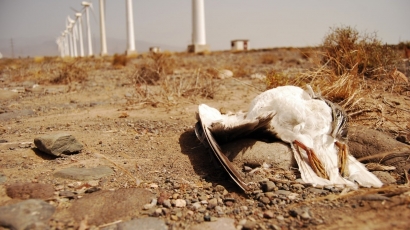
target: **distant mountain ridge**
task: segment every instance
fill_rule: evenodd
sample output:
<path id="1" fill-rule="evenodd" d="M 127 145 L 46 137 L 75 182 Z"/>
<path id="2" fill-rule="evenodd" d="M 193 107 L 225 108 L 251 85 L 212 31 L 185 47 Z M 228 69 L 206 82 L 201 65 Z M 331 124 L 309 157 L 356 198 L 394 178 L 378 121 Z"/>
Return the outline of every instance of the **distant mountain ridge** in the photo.
<path id="1" fill-rule="evenodd" d="M 14 55 L 15 58 L 19 57 L 48 56 L 59 56 L 57 45 L 54 40 L 42 37 L 35 37 L 33 38 L 22 38 L 4 39 L 0 39 L 0 53 L 5 57 L 12 57 L 12 45 L 13 43 Z M 156 43 L 136 40 L 135 45 L 138 53 L 148 52 L 149 47 L 155 46 L 159 46 L 161 50 L 178 51 L 182 51 L 186 50 L 186 47 L 180 47 L 163 44 Z M 124 53 L 126 50 L 126 39 L 107 38 L 107 46 L 108 54 L 112 55 L 116 53 Z M 98 55 L 100 52 L 100 44 L 98 40 L 94 39 L 93 42 L 93 51 L 94 55 Z M 87 54 L 88 50 L 85 42 L 84 44 L 85 54 Z"/>

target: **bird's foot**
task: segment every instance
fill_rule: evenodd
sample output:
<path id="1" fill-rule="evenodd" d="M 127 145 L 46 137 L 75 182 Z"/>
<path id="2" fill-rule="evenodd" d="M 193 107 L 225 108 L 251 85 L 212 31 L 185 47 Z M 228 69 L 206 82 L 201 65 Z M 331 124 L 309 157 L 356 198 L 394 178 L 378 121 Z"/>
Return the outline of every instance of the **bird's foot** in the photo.
<path id="1" fill-rule="evenodd" d="M 329 178 L 326 171 L 324 166 L 320 160 L 319 160 L 314 151 L 310 148 L 309 148 L 302 143 L 296 140 L 295 139 L 294 144 L 297 146 L 301 148 L 307 153 L 308 157 L 309 163 L 315 173 L 320 177 L 327 179 L 329 179 Z"/>
<path id="2" fill-rule="evenodd" d="M 336 141 L 335 143 L 338 148 L 339 148 L 338 157 L 338 164 L 339 172 L 342 177 L 348 177 L 349 175 L 349 171 L 347 166 L 348 156 L 348 149 L 347 145 L 341 142 Z"/>

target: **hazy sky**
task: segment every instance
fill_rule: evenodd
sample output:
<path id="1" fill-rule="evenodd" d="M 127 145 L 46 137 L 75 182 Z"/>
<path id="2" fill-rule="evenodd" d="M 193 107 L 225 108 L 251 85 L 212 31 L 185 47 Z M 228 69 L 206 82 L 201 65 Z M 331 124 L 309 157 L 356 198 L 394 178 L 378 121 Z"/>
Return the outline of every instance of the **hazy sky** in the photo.
<path id="1" fill-rule="evenodd" d="M 206 34 L 206 39 L 212 50 L 226 50 L 230 48 L 230 40 L 237 39 L 250 39 L 250 48 L 260 48 L 290 46 L 314 46 L 320 44 L 330 27 L 341 26 L 352 26 L 360 32 L 377 32 L 378 37 L 384 42 L 396 44 L 402 41 L 410 41 L 410 0 L 404 0 L 305 0 L 205 0 Z M 50 40 L 55 40 L 65 28 L 65 21 L 68 14 L 74 19 L 74 11 L 69 8 L 82 9 L 81 0 L 0 0 L 0 42 L 10 43 L 10 38 L 28 38 Z M 139 40 L 168 45 L 184 49 L 191 43 L 191 0 L 134 0 L 133 4 L 135 29 L 135 39 Z M 126 38 L 125 0 L 106 0 L 106 13 L 107 37 L 122 39 Z M 98 39 L 99 0 L 93 0 L 94 14 L 91 18 L 93 34 Z"/>

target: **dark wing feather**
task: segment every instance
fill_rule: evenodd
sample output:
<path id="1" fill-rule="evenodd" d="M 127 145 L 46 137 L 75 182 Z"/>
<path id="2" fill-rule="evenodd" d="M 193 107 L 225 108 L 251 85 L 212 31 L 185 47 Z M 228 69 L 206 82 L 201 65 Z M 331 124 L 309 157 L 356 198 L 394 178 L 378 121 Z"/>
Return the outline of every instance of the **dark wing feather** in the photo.
<path id="1" fill-rule="evenodd" d="M 198 138 L 204 146 L 209 148 L 220 163 L 230 176 L 245 192 L 250 190 L 238 172 L 226 156 L 222 151 L 215 137 L 216 135 L 220 141 L 225 142 L 241 137 L 246 136 L 256 131 L 262 131 L 269 130 L 269 123 L 273 117 L 273 114 L 270 114 L 265 117 L 256 119 L 254 122 L 245 123 L 234 127 L 226 127 L 220 123 L 214 123 L 210 129 L 201 123 L 200 116 L 197 117 L 199 121 L 195 124 L 195 132 Z"/>
<path id="2" fill-rule="evenodd" d="M 240 175 L 229 160 L 223 153 L 218 144 L 215 140 L 210 130 L 199 122 L 196 124 L 200 123 L 200 127 L 202 127 L 203 134 L 205 135 L 207 142 L 208 143 L 204 146 L 209 146 L 209 147 L 214 155 L 218 160 L 225 170 L 230 176 L 243 190 L 248 191 L 249 191 L 249 187 L 246 185 L 244 181 Z M 197 129 L 197 124 L 196 126 L 196 131 Z"/>

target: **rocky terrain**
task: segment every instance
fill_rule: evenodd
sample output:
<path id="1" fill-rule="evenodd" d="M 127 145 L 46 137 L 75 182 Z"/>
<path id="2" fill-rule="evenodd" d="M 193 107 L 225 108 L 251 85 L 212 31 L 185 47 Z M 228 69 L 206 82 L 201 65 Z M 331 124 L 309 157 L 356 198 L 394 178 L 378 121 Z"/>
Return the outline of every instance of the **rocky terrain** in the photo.
<path id="1" fill-rule="evenodd" d="M 349 146 L 351 153 L 365 163 L 384 183 L 383 188 L 362 188 L 352 191 L 346 189 L 320 188 L 303 183 L 286 144 L 280 143 L 269 144 L 254 140 L 241 140 L 223 149 L 241 152 L 246 159 L 233 159 L 236 165 L 246 173 L 245 161 L 257 161 L 262 169 L 249 168 L 253 174 L 252 180 L 261 187 L 250 194 L 245 194 L 213 160 L 208 152 L 196 138 L 193 128 L 198 103 L 206 103 L 223 111 L 245 111 L 251 100 L 266 88 L 265 75 L 272 69 L 292 77 L 308 71 L 315 66 L 315 57 L 297 49 L 274 49 L 240 53 L 221 52 L 204 55 L 180 55 L 169 65 L 156 61 L 157 67 L 174 69 L 161 71 L 167 79 L 161 83 L 148 84 L 149 76 L 156 76 L 149 72 L 143 56 L 129 60 L 125 67 L 111 59 L 82 59 L 72 64 L 74 60 L 0 60 L 0 229 L 249 229 L 407 229 L 410 224 L 409 144 L 410 116 L 410 88 L 406 82 L 392 78 L 382 80 L 368 79 L 363 86 L 356 103 L 348 108 L 350 121 Z M 397 68 L 409 77 L 408 62 Z M 275 156 L 276 151 L 283 153 L 280 158 Z"/>

